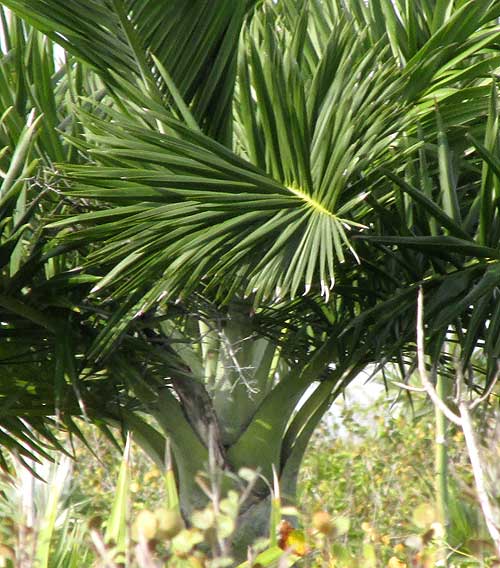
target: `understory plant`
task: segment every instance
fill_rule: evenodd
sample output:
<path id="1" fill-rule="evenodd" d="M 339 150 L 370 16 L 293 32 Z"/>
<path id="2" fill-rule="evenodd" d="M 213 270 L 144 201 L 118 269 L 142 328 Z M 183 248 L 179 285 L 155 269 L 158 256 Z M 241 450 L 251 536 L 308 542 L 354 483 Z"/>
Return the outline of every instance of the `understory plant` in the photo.
<path id="1" fill-rule="evenodd" d="M 433 417 L 420 394 L 414 394 L 411 403 L 392 391 L 392 410 L 385 398 L 362 408 L 358 403 L 346 404 L 337 423 L 324 423 L 313 439 L 301 472 L 299 510 L 287 506 L 280 498 L 278 485 L 271 489 L 274 496 L 269 534 L 251 543 L 247 563 L 234 561 L 230 546 L 238 518 L 238 510 L 259 475 L 250 470 L 241 470 L 232 490 L 224 497 L 220 492 L 220 472 L 200 472 L 198 483 L 207 496 L 207 505 L 185 520 L 180 513 L 173 470 L 152 466 L 136 444 L 128 445 L 120 462 L 118 451 L 101 435 L 93 438 L 92 453 L 80 442 L 74 444 L 79 464 L 58 457 L 59 463 L 35 468 L 40 480 L 21 467 L 16 467 L 16 477 L 2 478 L 0 562 L 7 566 L 31 566 L 42 560 L 41 566 L 116 566 L 125 561 L 128 566 L 256 566 L 333 566 L 347 568 L 359 566 L 432 567 L 437 565 L 441 532 L 433 483 Z M 449 523 L 446 549 L 449 567 L 473 567 L 494 566 L 494 552 L 480 513 L 461 431 L 452 429 L 449 433 Z M 496 411 L 491 407 L 480 422 L 490 424 L 482 435 L 483 443 L 489 443 L 494 454 L 484 461 L 490 476 L 498 475 L 493 426 Z M 81 426 L 87 437 L 93 437 L 87 426 Z"/>

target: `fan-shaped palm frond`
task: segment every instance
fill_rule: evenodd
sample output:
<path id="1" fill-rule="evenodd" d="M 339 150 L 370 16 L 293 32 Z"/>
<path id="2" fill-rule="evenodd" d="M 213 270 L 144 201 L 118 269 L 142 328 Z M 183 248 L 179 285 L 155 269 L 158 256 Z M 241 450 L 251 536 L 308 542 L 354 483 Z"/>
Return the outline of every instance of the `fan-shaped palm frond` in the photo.
<path id="1" fill-rule="evenodd" d="M 70 237 L 75 240 L 100 238 L 109 242 L 90 262 L 110 261 L 116 266 L 101 283 L 101 287 L 111 284 L 120 292 L 129 293 L 153 277 L 163 276 L 150 298 L 190 291 L 203 279 L 209 287 L 224 273 L 235 288 L 242 285 L 246 294 L 257 293 L 258 298 L 296 294 L 315 286 L 326 296 L 335 278 L 335 265 L 345 260 L 344 248 L 351 249 L 347 231 L 360 227 L 357 206 L 365 200 L 367 185 L 358 182 L 376 162 L 394 159 L 387 149 L 404 122 L 398 93 L 401 89 L 400 77 L 390 61 L 373 71 L 373 64 L 382 53 L 383 46 L 356 40 L 348 20 L 339 26 L 342 39 L 332 30 L 325 52 L 309 75 L 300 74 L 287 43 L 277 34 L 260 38 L 259 21 L 254 17 L 248 41 L 249 56 L 241 53 L 239 93 L 242 133 L 261 147 L 259 152 L 238 144 L 245 155 L 257 163 L 257 167 L 169 118 L 153 115 L 177 136 L 149 131 L 112 112 L 113 125 L 88 116 L 82 118 L 94 132 L 94 146 L 87 149 L 99 165 L 95 168 L 63 169 L 74 195 L 108 200 L 124 207 L 79 216 L 76 223 L 99 224 L 98 234 L 92 228 Z M 376 116 L 370 109 L 385 104 L 384 116 Z M 313 85 L 313 95 L 306 97 L 308 86 Z M 150 256 L 151 250 L 161 251 L 160 255 Z M 123 222 L 128 225 L 127 233 L 122 232 Z M 369 87 L 377 81 L 377 92 Z M 186 229 L 178 225 L 181 217 Z"/>
<path id="2" fill-rule="evenodd" d="M 328 33 L 317 4 L 313 11 L 299 10 L 288 29 L 278 7 L 264 9 L 261 16 L 254 15 L 241 46 L 237 95 L 237 149 L 252 163 L 246 162 L 204 136 L 159 113 L 150 114 L 168 128 L 168 134 L 150 131 L 113 112 L 101 124 L 93 117 L 81 117 L 93 132 L 93 148 L 87 147 L 97 166 L 63 170 L 72 194 L 121 205 L 61 223 L 97 224 L 99 229 L 84 229 L 80 239 L 103 240 L 107 245 L 88 259 L 97 266 L 109 263 L 115 267 L 100 284 L 128 294 L 153 277 L 161 279 L 149 298 L 187 293 L 201 282 L 210 286 L 225 275 L 235 288 L 243 284 L 246 294 L 257 293 L 258 299 L 294 295 L 315 286 L 326 296 L 335 278 L 336 263 L 345 261 L 345 249 L 353 250 L 349 233 L 369 224 L 371 208 L 365 200 L 378 182 L 381 166 L 395 168 L 405 154 L 403 131 L 416 138 L 414 122 L 417 115 L 425 127 L 433 109 L 426 104 L 438 76 L 463 64 L 463 58 L 454 58 L 454 39 L 449 22 L 439 31 L 440 43 L 450 41 L 449 60 L 443 61 L 408 99 L 406 75 L 420 76 L 424 53 L 435 53 L 438 43 L 434 34 L 404 68 L 399 66 L 382 40 L 375 42 L 366 34 L 355 35 L 356 26 L 346 15 L 334 21 Z M 489 28 L 468 50 L 470 57 L 486 52 L 486 45 L 494 40 L 499 30 Z M 447 118 L 457 106 L 455 99 L 441 95 L 442 115 Z M 483 5 L 474 7 L 486 22 L 491 15 Z M 456 125 L 466 124 L 468 117 L 459 115 L 453 119 Z M 416 106 L 412 102 L 418 92 L 422 99 Z M 391 192 L 382 199 L 392 199 Z"/>

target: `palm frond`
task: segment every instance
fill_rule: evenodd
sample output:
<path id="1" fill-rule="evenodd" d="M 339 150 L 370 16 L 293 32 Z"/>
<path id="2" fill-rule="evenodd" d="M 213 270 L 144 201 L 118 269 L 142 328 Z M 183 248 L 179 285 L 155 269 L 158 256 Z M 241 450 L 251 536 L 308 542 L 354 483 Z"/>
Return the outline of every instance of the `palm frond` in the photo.
<path id="1" fill-rule="evenodd" d="M 115 0 L 93 0 L 84 4 L 77 1 L 7 0 L 2 3 L 78 58 L 92 66 L 118 98 L 125 94 L 130 95 L 129 86 L 136 88 L 139 100 L 144 94 L 158 103 L 168 103 L 172 87 L 190 107 L 197 122 L 211 137 L 227 144 L 231 142 L 231 118 L 232 96 L 235 78 L 235 47 L 246 13 L 255 5 L 255 0 L 218 0 L 210 3 L 204 2 Z M 154 62 L 154 57 L 173 79 L 170 85 Z"/>

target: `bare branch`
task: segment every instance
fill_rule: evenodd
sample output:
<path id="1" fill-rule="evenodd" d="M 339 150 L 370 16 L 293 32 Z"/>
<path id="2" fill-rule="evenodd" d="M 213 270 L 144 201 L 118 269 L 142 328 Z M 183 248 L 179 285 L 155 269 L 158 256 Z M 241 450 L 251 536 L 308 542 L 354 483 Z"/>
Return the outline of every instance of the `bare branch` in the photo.
<path id="1" fill-rule="evenodd" d="M 456 425 L 461 426 L 461 418 L 452 411 L 438 395 L 433 385 L 429 379 L 427 373 L 425 362 L 424 332 L 423 313 L 423 293 L 422 288 L 419 287 L 417 307 L 417 348 L 418 368 L 423 387 L 434 404 L 446 417 L 449 420 Z"/>
<path id="2" fill-rule="evenodd" d="M 477 495 L 489 533 L 494 543 L 497 555 L 500 559 L 500 532 L 496 522 L 495 516 L 488 492 L 480 455 L 468 403 L 464 401 L 460 401 L 459 406 L 462 428 L 474 477 Z"/>
<path id="3" fill-rule="evenodd" d="M 493 379 L 490 385 L 484 394 L 469 405 L 469 409 L 472 411 L 474 409 L 488 398 L 493 391 L 494 388 L 499 379 L 500 375 L 500 362 L 497 366 L 497 370 Z"/>
<path id="4" fill-rule="evenodd" d="M 425 388 L 423 387 L 415 387 L 396 381 L 390 381 L 391 383 L 392 384 L 402 389 L 413 392 L 427 392 Z"/>

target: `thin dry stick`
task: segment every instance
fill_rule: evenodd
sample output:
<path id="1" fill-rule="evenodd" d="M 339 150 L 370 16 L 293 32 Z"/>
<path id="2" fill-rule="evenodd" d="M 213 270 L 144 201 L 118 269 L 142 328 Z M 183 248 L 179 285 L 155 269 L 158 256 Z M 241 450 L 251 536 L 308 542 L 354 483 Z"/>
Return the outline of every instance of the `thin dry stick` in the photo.
<path id="1" fill-rule="evenodd" d="M 103 568 L 118 568 L 118 565 L 112 560 L 113 552 L 109 550 L 100 532 L 95 529 L 91 529 L 90 534 L 91 539 L 93 543 L 95 549 L 99 556 L 102 562 L 100 565 Z"/>
<path id="2" fill-rule="evenodd" d="M 459 416 L 454 413 L 438 395 L 433 385 L 429 379 L 427 373 L 425 362 L 424 334 L 423 311 L 423 292 L 421 287 L 418 294 L 417 311 L 417 348 L 418 368 L 423 387 L 424 387 L 435 406 L 445 415 L 448 420 L 461 427 L 461 420 Z"/>
<path id="3" fill-rule="evenodd" d="M 392 384 L 404 390 L 406 390 L 412 392 L 427 392 L 425 388 L 423 387 L 415 387 L 396 381 L 391 381 L 391 385 Z"/>
<path id="4" fill-rule="evenodd" d="M 500 362 L 497 366 L 497 371 L 490 385 L 484 394 L 473 402 L 470 403 L 470 410 L 472 410 L 478 406 L 487 399 L 492 393 L 494 388 L 498 381 L 500 374 Z"/>
<path id="5" fill-rule="evenodd" d="M 463 400 L 459 400 L 459 408 L 464 436 L 474 477 L 477 495 L 483 514 L 488 531 L 494 543 L 498 558 L 500 558 L 500 532 L 496 524 L 495 513 L 488 492 L 480 454 L 479 447 L 473 425 L 469 404 Z M 459 381 L 462 381 L 461 371 L 458 368 Z"/>
<path id="6" fill-rule="evenodd" d="M 449 408 L 439 397 L 427 375 L 425 364 L 423 313 L 423 292 L 421 287 L 418 294 L 417 311 L 417 355 L 419 372 L 423 386 L 434 404 L 438 407 L 449 420 L 462 428 L 475 482 L 477 496 L 488 531 L 494 543 L 498 558 L 500 558 L 500 532 L 496 524 L 494 510 L 488 493 L 478 445 L 472 422 L 471 411 L 477 404 L 468 402 L 463 398 L 462 391 L 463 380 L 461 369 L 457 367 L 458 383 L 458 405 L 460 416 L 452 412 Z M 493 388 L 491 385 L 486 394 L 481 397 L 483 401 Z M 492 385 L 498 381 L 498 370 Z"/>
<path id="7" fill-rule="evenodd" d="M 141 568 L 160 568 L 160 563 L 156 562 L 150 549 L 147 540 L 141 538 L 138 544 L 135 546 L 136 560 Z"/>

